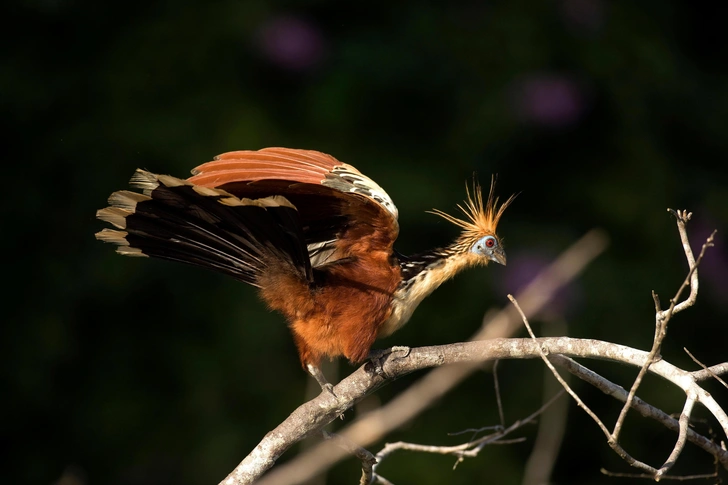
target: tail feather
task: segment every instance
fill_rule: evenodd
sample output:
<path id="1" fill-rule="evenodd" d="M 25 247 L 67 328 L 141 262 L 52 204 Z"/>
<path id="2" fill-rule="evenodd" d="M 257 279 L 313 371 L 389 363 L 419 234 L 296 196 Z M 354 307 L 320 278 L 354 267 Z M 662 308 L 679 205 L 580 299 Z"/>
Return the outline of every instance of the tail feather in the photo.
<path id="1" fill-rule="evenodd" d="M 117 229 L 105 229 L 96 234 L 97 239 L 118 245 L 117 252 L 131 256 L 149 256 L 183 262 L 216 270 L 255 286 L 266 270 L 283 265 L 299 274 L 302 279 L 313 281 L 311 266 L 296 207 L 283 197 L 275 196 L 258 199 L 240 199 L 223 190 L 198 186 L 177 178 L 137 170 L 130 183 L 142 192 L 123 191 L 115 192 L 109 199 L 110 206 L 97 212 L 98 218 L 112 224 Z"/>

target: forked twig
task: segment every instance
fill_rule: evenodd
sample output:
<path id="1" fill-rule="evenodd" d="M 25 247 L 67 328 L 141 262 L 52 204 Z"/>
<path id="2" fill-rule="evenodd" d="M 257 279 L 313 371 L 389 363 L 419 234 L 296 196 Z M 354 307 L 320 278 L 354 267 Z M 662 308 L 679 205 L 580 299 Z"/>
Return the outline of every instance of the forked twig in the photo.
<path id="1" fill-rule="evenodd" d="M 636 459 L 630 455 L 616 442 L 611 440 L 611 436 L 609 431 L 601 420 L 583 401 L 571 388 L 565 381 L 547 358 L 548 348 L 539 347 L 539 354 L 544 362 L 564 389 L 569 393 L 576 402 L 578 406 L 584 410 L 596 423 L 608 439 L 609 446 L 621 457 L 631 465 L 652 473 L 657 473 L 656 469 Z M 509 294 L 507 296 L 519 313 L 525 326 L 532 339 L 536 341 L 536 337 L 531 327 L 525 314 L 514 297 Z"/>
<path id="2" fill-rule="evenodd" d="M 565 369 L 575 376 L 592 385 L 604 393 L 625 403 L 628 393 L 624 388 L 614 383 L 570 358 L 563 355 L 550 355 L 549 359 L 555 364 Z M 657 421 L 670 430 L 679 431 L 679 421 L 675 419 L 663 411 L 647 403 L 635 396 L 632 402 L 632 407 L 643 416 Z M 715 457 L 717 462 L 728 468 L 728 452 L 718 444 L 689 428 L 687 428 L 687 439 L 694 444 Z M 728 368 L 722 372 L 728 373 Z"/>
<path id="3" fill-rule="evenodd" d="M 627 414 L 637 390 L 650 366 L 658 358 L 662 343 L 666 335 L 668 324 L 673 315 L 693 305 L 696 301 L 699 285 L 697 269 L 708 247 L 713 246 L 715 231 L 711 234 L 703 245 L 699 256 L 696 261 L 689 243 L 686 226 L 693 214 L 686 211 L 668 209 L 675 217 L 684 252 L 689 265 L 688 273 L 675 295 L 670 301 L 670 305 L 667 310 L 661 310 L 659 298 L 656 293 L 652 293 L 656 309 L 656 328 L 651 351 L 647 360 L 640 370 L 630 390 L 627 400 L 621 410 L 610 437 L 611 441 L 618 441 Z M 690 287 L 690 294 L 683 302 L 678 304 L 678 301 L 686 287 Z"/>
<path id="4" fill-rule="evenodd" d="M 651 475 L 645 475 L 656 480 L 664 478 L 682 452 L 689 435 L 689 422 L 695 402 L 699 400 L 710 408 L 714 406 L 710 397 L 698 387 L 694 378 L 686 385 L 681 387 L 685 390 L 687 397 L 678 422 L 678 436 L 672 451 L 663 465 L 657 469 L 630 456 L 619 444 L 618 439 L 628 410 L 634 406 L 637 390 L 648 369 L 657 361 L 662 343 L 667 333 L 667 327 L 672 315 L 693 305 L 696 301 L 698 290 L 697 268 L 703 258 L 708 247 L 713 246 L 715 230 L 706 240 L 697 259 L 694 257 L 687 238 L 686 225 L 692 214 L 685 211 L 669 211 L 676 216 L 678 228 L 690 269 L 674 298 L 671 299 L 669 308 L 663 311 L 656 293 L 652 293 L 656 311 L 656 328 L 652 348 L 644 362 L 627 396 L 613 431 L 609 433 L 603 423 L 568 386 L 555 369 L 547 357 L 548 349 L 540 349 L 541 357 L 559 382 L 575 400 L 580 407 L 594 420 L 608 439 L 609 446 L 631 465 L 646 471 Z M 514 298 L 510 294 L 508 297 L 517 309 L 532 339 L 536 338 L 524 313 Z M 689 287 L 691 292 L 684 302 L 678 303 L 684 290 Z M 724 420 L 719 412 L 716 416 L 720 422 Z M 700 364 L 706 372 L 713 372 L 705 366 Z M 720 454 L 714 453 L 717 458 Z"/>
<path id="5" fill-rule="evenodd" d="M 377 462 L 374 466 L 374 471 L 392 453 L 399 450 L 405 450 L 447 455 L 453 455 L 458 458 L 453 469 L 466 457 L 476 457 L 485 446 L 495 444 L 511 444 L 521 442 L 526 438 L 518 438 L 510 440 L 504 440 L 503 438 L 514 431 L 532 422 L 555 402 L 559 398 L 563 395 L 564 390 L 555 395 L 533 413 L 525 418 L 516 421 L 506 428 L 502 428 L 489 435 L 457 445 L 449 446 L 434 446 L 403 442 L 387 443 L 375 457 Z M 494 427 L 485 427 L 478 429 L 471 429 L 451 434 L 451 435 L 462 434 L 467 431 L 477 433 Z"/>
<path id="6" fill-rule="evenodd" d="M 686 228 L 687 222 L 692 218 L 692 213 L 685 211 L 668 209 L 675 217 L 684 252 L 689 265 L 689 270 L 687 275 L 674 296 L 670 301 L 670 305 L 667 310 L 661 310 L 659 298 L 653 290 L 652 294 L 656 310 L 655 316 L 656 328 L 652 348 L 630 389 L 628 396 L 621 410 L 610 437 L 610 442 L 617 443 L 627 414 L 637 391 L 650 366 L 658 359 L 663 340 L 666 336 L 668 324 L 674 314 L 692 306 L 697 298 L 699 284 L 697 268 L 703 258 L 708 247 L 713 247 L 715 230 L 706 240 L 697 259 L 694 256 L 690 246 Z M 665 464 L 656 472 L 655 477 L 659 479 L 672 467 L 684 444 L 690 414 L 692 410 L 695 397 L 689 394 L 680 419 L 680 432 L 674 448 Z M 689 287 L 691 292 L 683 302 L 678 302 L 684 290 Z"/>

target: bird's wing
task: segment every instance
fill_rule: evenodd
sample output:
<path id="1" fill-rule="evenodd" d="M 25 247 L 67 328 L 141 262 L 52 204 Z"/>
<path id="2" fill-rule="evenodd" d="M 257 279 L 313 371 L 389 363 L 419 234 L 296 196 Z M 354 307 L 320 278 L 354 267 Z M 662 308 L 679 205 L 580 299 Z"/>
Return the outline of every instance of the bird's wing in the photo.
<path id="1" fill-rule="evenodd" d="M 371 250 L 390 251 L 398 233 L 397 210 L 389 195 L 377 184 L 352 166 L 341 162 L 329 155 L 317 151 L 285 148 L 266 148 L 256 151 L 238 151 L 225 153 L 194 169 L 188 181 L 196 185 L 223 189 L 241 198 L 258 198 L 280 195 L 285 197 L 299 210 L 313 267 L 350 256 L 352 252 Z"/>
<path id="2" fill-rule="evenodd" d="M 274 271 L 282 271 L 303 281 L 313 282 L 312 266 L 296 208 L 283 197 L 277 196 L 254 199 L 240 199 L 220 189 L 197 186 L 189 182 L 165 175 L 159 175 L 138 169 L 130 181 L 132 187 L 142 192 L 124 190 L 115 192 L 109 198 L 109 207 L 97 211 L 97 217 L 114 225 L 113 229 L 107 228 L 96 234 L 97 239 L 118 245 L 117 252 L 130 256 L 148 256 L 187 263 L 222 272 L 252 285 L 261 287 L 261 277 Z"/>

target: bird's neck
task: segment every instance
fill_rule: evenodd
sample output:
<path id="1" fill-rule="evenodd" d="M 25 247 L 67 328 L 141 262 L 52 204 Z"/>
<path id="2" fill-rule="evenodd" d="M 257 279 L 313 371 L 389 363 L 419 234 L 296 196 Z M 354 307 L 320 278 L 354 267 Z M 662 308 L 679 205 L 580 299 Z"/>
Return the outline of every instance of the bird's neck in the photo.
<path id="1" fill-rule="evenodd" d="M 475 254 L 465 251 L 455 243 L 453 245 L 443 248 L 436 249 L 408 257 L 400 256 L 399 260 L 402 276 L 402 282 L 394 295 L 392 315 L 383 325 L 379 333 L 380 337 L 387 336 L 398 329 L 407 322 L 420 302 L 443 283 L 457 274 L 461 271 L 478 263 L 480 259 Z"/>

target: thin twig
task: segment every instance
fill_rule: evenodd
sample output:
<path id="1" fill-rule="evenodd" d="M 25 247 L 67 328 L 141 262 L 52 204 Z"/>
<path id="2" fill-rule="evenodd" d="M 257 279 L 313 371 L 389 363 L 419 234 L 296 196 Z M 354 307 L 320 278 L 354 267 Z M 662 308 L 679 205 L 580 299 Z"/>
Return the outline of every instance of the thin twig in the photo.
<path id="1" fill-rule="evenodd" d="M 718 476 L 717 472 L 710 474 L 701 474 L 678 476 L 680 475 L 665 475 L 660 478 L 660 480 L 666 480 L 683 481 L 715 478 Z M 599 470 L 604 475 L 612 477 L 629 478 L 640 478 L 654 480 L 654 476 L 646 474 L 637 474 L 613 472 L 607 470 L 603 468 Z"/>
<path id="2" fill-rule="evenodd" d="M 446 433 L 449 436 L 456 436 L 469 433 L 477 435 L 478 434 L 485 431 L 501 430 L 505 428 L 501 425 L 491 425 L 493 426 L 488 426 L 477 428 L 467 428 L 459 431 Z"/>
<path id="3" fill-rule="evenodd" d="M 362 475 L 360 481 L 360 485 L 368 485 L 373 483 L 373 467 L 377 462 L 377 460 L 373 454 L 367 450 L 361 447 L 342 436 L 323 430 L 322 431 L 323 438 L 327 440 L 331 440 L 344 449 L 350 454 L 356 456 L 362 463 Z"/>
<path id="4" fill-rule="evenodd" d="M 689 295 L 685 302 L 687 304 L 677 310 L 678 312 L 692 305 L 696 300 L 699 287 L 699 283 L 697 273 L 698 262 L 695 260 L 689 240 L 686 227 L 692 217 L 692 213 L 685 210 L 673 210 L 669 208 L 666 210 L 675 217 L 681 242 L 688 264 L 689 272 L 685 281 L 681 287 L 681 290 L 689 285 L 691 290 Z M 671 308 L 677 306 L 677 295 L 671 302 Z"/>
<path id="5" fill-rule="evenodd" d="M 720 382 L 724 387 L 728 388 L 728 384 L 721 378 L 717 374 L 717 373 L 697 359 L 688 349 L 684 347 L 684 350 L 694 362 L 701 366 L 710 376 Z M 725 368 L 724 372 L 728 372 L 728 362 L 723 364 L 719 364 L 719 366 L 723 365 Z M 698 380 L 697 376 L 694 376 L 694 379 Z"/>
<path id="6" fill-rule="evenodd" d="M 532 422 L 547 409 L 560 397 L 564 394 L 563 390 L 546 402 L 538 409 L 530 415 L 525 418 L 516 421 L 508 427 L 499 430 L 489 435 L 457 445 L 450 446 L 426 445 L 403 442 L 387 443 L 375 456 L 377 462 L 373 468 L 375 472 L 378 466 L 390 455 L 394 452 L 400 450 L 405 450 L 447 455 L 453 455 L 458 457 L 458 461 L 455 466 L 466 457 L 475 457 L 486 445 L 497 444 L 511 444 L 521 442 L 526 438 L 520 438 L 509 440 L 503 440 L 504 437 L 527 424 Z M 483 429 L 473 430 L 477 432 Z"/>

